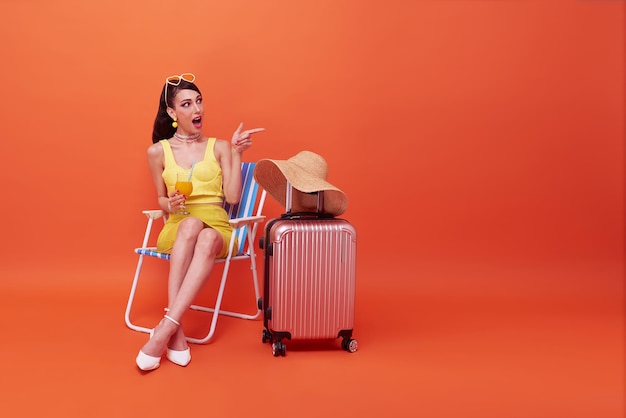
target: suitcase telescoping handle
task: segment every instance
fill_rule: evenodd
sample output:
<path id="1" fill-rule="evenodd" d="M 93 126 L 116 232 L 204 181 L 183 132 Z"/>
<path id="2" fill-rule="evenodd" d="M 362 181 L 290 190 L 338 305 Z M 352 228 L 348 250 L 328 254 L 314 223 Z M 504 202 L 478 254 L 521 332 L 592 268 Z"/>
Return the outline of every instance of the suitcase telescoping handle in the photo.
<path id="1" fill-rule="evenodd" d="M 324 192 L 320 191 L 309 193 L 317 195 L 317 208 L 316 212 L 292 212 L 292 208 L 293 188 L 288 180 L 286 183 L 286 200 L 285 198 L 286 213 L 282 215 L 282 217 L 291 218 L 313 218 L 317 219 L 324 218 L 333 218 L 333 215 L 323 213 L 324 201 Z"/>

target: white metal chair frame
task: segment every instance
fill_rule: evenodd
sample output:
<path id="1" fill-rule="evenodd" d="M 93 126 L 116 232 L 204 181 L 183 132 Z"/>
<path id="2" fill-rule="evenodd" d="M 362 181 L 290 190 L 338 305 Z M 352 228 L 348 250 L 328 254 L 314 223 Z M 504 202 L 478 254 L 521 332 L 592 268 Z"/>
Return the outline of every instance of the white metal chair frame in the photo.
<path id="1" fill-rule="evenodd" d="M 266 217 L 261 215 L 266 195 L 266 190 L 260 190 L 253 176 L 255 163 L 243 162 L 242 167 L 242 196 L 239 204 L 235 205 L 223 204 L 229 215 L 229 222 L 233 229 L 229 246 L 228 255 L 224 258 L 216 259 L 216 263 L 225 262 L 214 308 L 200 305 L 191 305 L 190 308 L 199 311 L 213 313 L 209 333 L 202 338 L 187 337 L 188 342 L 200 344 L 206 343 L 213 337 L 219 315 L 251 320 L 257 319 L 261 313 L 261 309 L 258 305 L 260 294 L 254 246 L 258 226 Z M 231 261 L 242 260 L 250 260 L 250 267 L 255 295 L 254 305 L 256 309 L 255 313 L 251 314 L 222 310 L 221 305 Z M 161 210 L 146 210 L 141 212 L 146 215 L 148 220 L 141 248 L 134 249 L 139 257 L 125 313 L 125 322 L 130 329 L 150 334 L 151 328 L 134 324 L 130 318 L 131 311 L 143 262 L 144 256 L 150 256 L 165 260 L 171 259 L 169 254 L 156 251 L 156 247 L 148 246 L 148 242 L 155 219 L 163 218 L 164 222 L 168 219 L 165 212 Z M 235 240 L 240 245 L 235 249 Z M 257 207 L 256 213 L 252 214 L 256 205 Z M 258 205 L 255 204 L 258 196 Z"/>

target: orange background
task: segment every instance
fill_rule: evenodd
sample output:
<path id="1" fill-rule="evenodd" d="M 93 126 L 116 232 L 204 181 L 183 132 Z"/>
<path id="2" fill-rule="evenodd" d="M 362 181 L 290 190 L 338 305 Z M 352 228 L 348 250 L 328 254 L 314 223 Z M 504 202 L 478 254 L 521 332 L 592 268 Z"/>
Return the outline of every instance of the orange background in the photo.
<path id="1" fill-rule="evenodd" d="M 218 416 L 275 415 L 271 404 L 312 404 L 301 415 L 359 416 L 389 412 L 390 416 L 461 417 L 618 417 L 624 413 L 624 344 L 624 2 L 620 1 L 258 1 L 28 1 L 2 1 L 4 21 L 0 29 L 4 193 L 0 205 L 4 237 L 0 254 L 3 316 L 2 402 L 18 416 L 44 410 L 78 416 L 136 416 L 136 411 L 171 412 L 177 396 L 184 396 L 185 414 L 209 397 L 209 408 Z M 302 349 L 283 359 L 274 359 L 260 342 L 261 323 L 223 322 L 223 338 L 209 346 L 194 348 L 194 361 L 187 369 L 158 371 L 139 377 L 132 360 L 146 337 L 125 329 L 122 315 L 145 222 L 139 211 L 157 205 L 145 155 L 164 77 L 194 71 L 205 101 L 205 134 L 228 139 L 241 120 L 245 127 L 265 127 L 244 159 L 287 158 L 306 148 L 325 156 L 330 167 L 329 180 L 347 193 L 350 205 L 345 215 L 359 232 L 356 336 L 362 347 L 354 355 Z M 155 321 L 164 296 L 155 289 L 139 312 Z M 214 380 L 236 385 L 247 360 L 254 371 L 244 389 L 218 385 Z M 269 391 L 268 382 L 275 374 L 287 397 Z M 270 197 L 264 214 L 276 217 L 282 210 Z M 61 390 L 44 373 L 71 381 Z M 147 266 L 148 273 L 164 275 L 164 267 Z M 293 392 L 294 379 L 305 392 Z M 240 303 L 235 291 L 229 303 Z M 321 396 L 303 395 L 309 388 Z"/>

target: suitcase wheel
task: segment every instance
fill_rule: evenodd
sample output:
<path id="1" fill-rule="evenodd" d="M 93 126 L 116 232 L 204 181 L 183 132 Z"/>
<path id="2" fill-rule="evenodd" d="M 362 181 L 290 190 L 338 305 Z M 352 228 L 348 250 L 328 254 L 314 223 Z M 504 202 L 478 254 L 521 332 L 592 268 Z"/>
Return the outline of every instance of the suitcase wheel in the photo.
<path id="1" fill-rule="evenodd" d="M 272 342 L 272 337 L 270 332 L 266 330 L 263 330 L 262 335 L 262 343 L 264 344 L 269 341 L 270 342 Z"/>
<path id="2" fill-rule="evenodd" d="M 352 353 L 356 352 L 358 348 L 358 344 L 357 340 L 352 339 L 348 338 L 344 338 L 341 344 L 343 349 L 348 352 Z"/>
<path id="3" fill-rule="evenodd" d="M 286 352 L 286 344 L 279 341 L 272 344 L 272 353 L 274 357 L 283 356 L 285 356 Z"/>

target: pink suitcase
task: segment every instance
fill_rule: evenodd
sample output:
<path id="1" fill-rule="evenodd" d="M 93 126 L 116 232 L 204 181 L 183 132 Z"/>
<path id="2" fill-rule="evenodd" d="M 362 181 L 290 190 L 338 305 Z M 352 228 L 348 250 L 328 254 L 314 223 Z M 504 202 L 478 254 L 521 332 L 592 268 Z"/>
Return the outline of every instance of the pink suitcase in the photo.
<path id="1" fill-rule="evenodd" d="M 329 340 L 342 338 L 342 348 L 349 352 L 356 352 L 358 345 L 351 335 L 354 327 L 356 235 L 355 228 L 345 219 L 323 217 L 317 213 L 294 214 L 288 213 L 268 222 L 261 243 L 265 255 L 264 296 L 260 304 L 264 314 L 263 343 L 270 342 L 274 356 L 285 355 L 287 346 L 282 340 Z"/>

